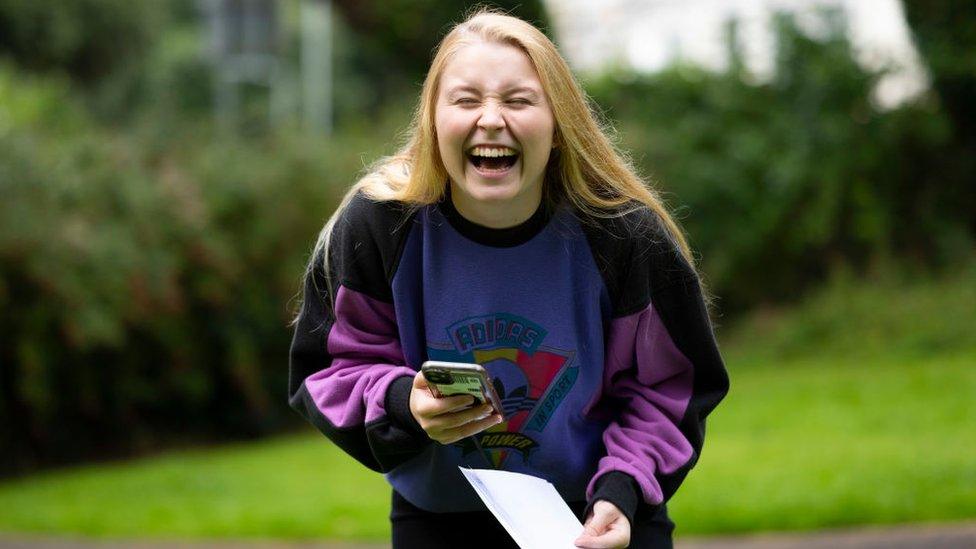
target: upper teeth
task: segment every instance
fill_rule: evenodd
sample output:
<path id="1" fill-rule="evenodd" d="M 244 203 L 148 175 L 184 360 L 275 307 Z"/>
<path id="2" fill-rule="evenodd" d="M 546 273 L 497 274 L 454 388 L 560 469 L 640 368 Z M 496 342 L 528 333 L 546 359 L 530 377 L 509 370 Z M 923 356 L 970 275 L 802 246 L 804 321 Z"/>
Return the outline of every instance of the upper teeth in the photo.
<path id="1" fill-rule="evenodd" d="M 492 147 L 479 146 L 473 148 L 470 152 L 472 155 L 484 157 L 490 157 L 513 156 L 519 154 L 514 149 L 503 147 L 498 148 Z"/>

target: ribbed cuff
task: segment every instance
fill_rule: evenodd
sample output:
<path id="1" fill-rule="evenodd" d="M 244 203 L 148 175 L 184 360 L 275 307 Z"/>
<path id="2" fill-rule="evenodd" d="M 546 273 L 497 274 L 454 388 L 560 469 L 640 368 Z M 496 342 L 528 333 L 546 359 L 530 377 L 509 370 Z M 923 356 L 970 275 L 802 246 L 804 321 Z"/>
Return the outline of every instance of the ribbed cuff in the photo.
<path id="1" fill-rule="evenodd" d="M 385 408 L 388 416 L 393 424 L 400 427 L 413 434 L 421 435 L 427 439 L 426 433 L 419 424 L 409 409 L 409 403 L 410 393 L 412 389 L 413 379 L 408 376 L 402 376 L 393 381 L 389 386 L 385 399 Z"/>
<path id="2" fill-rule="evenodd" d="M 600 500 L 605 500 L 615 505 L 625 515 L 632 526 L 637 508 L 641 500 L 641 490 L 635 479 L 631 476 L 625 473 L 617 471 L 612 471 L 603 475 L 597 480 L 593 494 L 584 512 L 584 520 L 588 516 L 596 502 Z"/>

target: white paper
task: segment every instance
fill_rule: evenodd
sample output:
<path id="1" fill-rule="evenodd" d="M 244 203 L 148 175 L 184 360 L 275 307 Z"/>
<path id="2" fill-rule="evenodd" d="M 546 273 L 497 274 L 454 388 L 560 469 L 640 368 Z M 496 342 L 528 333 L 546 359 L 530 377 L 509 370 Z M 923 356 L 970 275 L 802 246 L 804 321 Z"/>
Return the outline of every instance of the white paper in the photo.
<path id="1" fill-rule="evenodd" d="M 583 531 L 583 526 L 552 484 L 543 479 L 529 475 L 504 471 L 477 469 L 467 469 L 462 467 L 461 471 L 490 510 L 522 549 L 575 549 L 574 542 Z"/>

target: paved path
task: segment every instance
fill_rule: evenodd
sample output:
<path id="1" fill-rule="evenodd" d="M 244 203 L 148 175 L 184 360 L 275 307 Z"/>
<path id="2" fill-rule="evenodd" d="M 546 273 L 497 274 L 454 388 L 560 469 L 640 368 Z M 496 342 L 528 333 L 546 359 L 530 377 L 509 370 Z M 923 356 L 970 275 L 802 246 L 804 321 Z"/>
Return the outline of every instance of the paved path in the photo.
<path id="1" fill-rule="evenodd" d="M 976 549 L 976 522 L 942 525 L 918 525 L 870 528 L 797 534 L 774 534 L 713 538 L 684 538 L 676 541 L 676 549 L 923 549 Z M 219 542 L 139 541 L 95 541 L 65 538 L 33 537 L 0 533 L 0 549 L 237 549 L 389 549 L 389 544 L 351 544 L 324 542 L 287 542 L 223 541 Z"/>

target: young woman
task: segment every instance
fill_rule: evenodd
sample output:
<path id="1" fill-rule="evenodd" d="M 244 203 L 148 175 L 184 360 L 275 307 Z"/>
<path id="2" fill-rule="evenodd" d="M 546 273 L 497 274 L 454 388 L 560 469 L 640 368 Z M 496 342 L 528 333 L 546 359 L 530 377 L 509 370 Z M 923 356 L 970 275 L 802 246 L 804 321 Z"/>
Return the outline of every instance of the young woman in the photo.
<path id="1" fill-rule="evenodd" d="M 394 547 L 515 546 L 459 472 L 458 465 L 522 472 L 549 479 L 585 524 L 579 547 L 670 547 L 672 527 L 664 505 L 699 457 L 706 416 L 728 391 L 728 379 L 712 332 L 699 280 L 683 235 L 658 198 L 612 146 L 557 48 L 532 25 L 512 17 L 483 10 L 455 27 L 441 42 L 426 78 L 407 146 L 377 164 L 351 189 L 320 235 L 306 274 L 303 306 L 296 322 L 289 380 L 290 404 L 346 452 L 370 468 L 384 473 L 393 488 L 391 519 Z M 464 396 L 433 398 L 419 369 L 426 359 L 480 363 L 488 371 L 503 402 L 504 417 Z"/>

